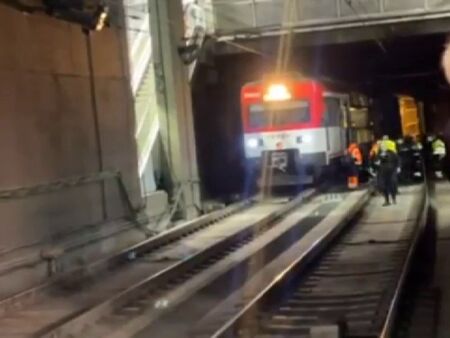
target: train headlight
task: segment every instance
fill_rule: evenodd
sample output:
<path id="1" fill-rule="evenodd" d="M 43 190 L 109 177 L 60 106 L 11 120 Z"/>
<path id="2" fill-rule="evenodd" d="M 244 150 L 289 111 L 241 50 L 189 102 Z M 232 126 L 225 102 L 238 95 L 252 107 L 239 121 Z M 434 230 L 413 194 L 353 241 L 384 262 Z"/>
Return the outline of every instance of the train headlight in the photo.
<path id="1" fill-rule="evenodd" d="M 305 135 L 302 137 L 302 141 L 305 143 L 309 143 L 308 144 L 312 143 L 313 139 L 311 135 Z"/>
<path id="2" fill-rule="evenodd" d="M 249 138 L 246 142 L 247 147 L 253 149 L 257 148 L 259 144 L 259 142 L 257 138 Z"/>
<path id="3" fill-rule="evenodd" d="M 267 89 L 267 90 L 263 98 L 265 102 L 266 101 L 284 101 L 289 100 L 293 97 L 292 96 L 287 86 L 283 84 L 271 84 Z"/>

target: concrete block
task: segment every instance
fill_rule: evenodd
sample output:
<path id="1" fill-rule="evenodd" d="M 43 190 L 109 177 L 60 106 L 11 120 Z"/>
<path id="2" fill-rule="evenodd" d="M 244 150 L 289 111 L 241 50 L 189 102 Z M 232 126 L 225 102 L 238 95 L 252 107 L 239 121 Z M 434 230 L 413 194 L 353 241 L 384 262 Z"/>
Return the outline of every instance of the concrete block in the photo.
<path id="1" fill-rule="evenodd" d="M 145 197 L 146 201 L 146 209 L 147 213 L 150 218 L 155 217 L 161 216 L 165 212 L 168 210 L 169 203 L 168 202 L 168 196 L 166 192 L 164 191 L 158 191 L 151 193 Z"/>

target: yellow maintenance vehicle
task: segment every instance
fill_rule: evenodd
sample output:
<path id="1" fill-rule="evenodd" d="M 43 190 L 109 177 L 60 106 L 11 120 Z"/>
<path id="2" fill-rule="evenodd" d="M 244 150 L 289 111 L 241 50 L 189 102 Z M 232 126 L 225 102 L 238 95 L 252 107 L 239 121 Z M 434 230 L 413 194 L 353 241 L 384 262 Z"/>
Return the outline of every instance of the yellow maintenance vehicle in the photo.
<path id="1" fill-rule="evenodd" d="M 398 95 L 399 108 L 399 112 L 401 121 L 402 131 L 403 136 L 411 136 L 417 138 L 422 134 L 422 130 L 420 120 L 420 107 L 418 102 L 413 97 L 404 95 Z"/>

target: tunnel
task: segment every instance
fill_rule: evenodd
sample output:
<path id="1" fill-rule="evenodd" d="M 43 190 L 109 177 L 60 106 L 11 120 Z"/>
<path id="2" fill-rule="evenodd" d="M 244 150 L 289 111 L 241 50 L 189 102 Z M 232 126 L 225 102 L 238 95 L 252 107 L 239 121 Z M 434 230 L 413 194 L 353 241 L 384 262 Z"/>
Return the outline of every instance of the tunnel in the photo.
<path id="1" fill-rule="evenodd" d="M 294 337 L 317 337 L 316 333 L 334 332 L 333 337 L 391 337 L 394 326 L 409 330 L 407 337 L 429 337 L 414 331 L 443 324 L 443 338 L 450 337 L 447 319 L 450 312 L 450 222 L 450 187 L 442 165 L 448 148 L 439 138 L 420 148 L 412 137 L 406 162 L 400 138 L 443 134 L 448 147 L 450 139 L 449 119 L 450 47 L 447 80 L 441 65 L 450 21 L 450 0 L 207 0 L 89 1 L 36 0 L 37 8 L 27 0 L 0 0 L 0 87 L 0 144 L 3 160 L 0 169 L 0 337 Z M 285 174 L 295 188 L 281 195 L 255 189 L 249 178 L 257 165 L 272 185 L 275 170 Z M 377 168 L 368 167 L 358 148 L 367 153 L 376 145 Z M 405 105 L 415 114 L 414 130 L 405 128 Z M 393 145 L 396 150 L 384 149 L 382 143 Z M 410 283 L 417 274 L 420 283 Z M 311 182 L 299 183 L 307 175 Z"/>
<path id="2" fill-rule="evenodd" d="M 343 92 L 360 91 L 372 99 L 372 116 L 374 120 L 374 133 L 378 138 L 385 134 L 395 138 L 402 136 L 396 95 L 410 95 L 423 105 L 422 123 L 427 133 L 448 133 L 448 100 L 449 89 L 441 67 L 441 60 L 447 39 L 446 33 L 422 35 L 396 36 L 381 38 L 375 36 L 361 41 L 342 43 L 323 43 L 316 41 L 312 44 L 294 47 L 290 52 L 290 61 L 286 69 L 323 82 L 334 90 Z M 278 55 L 278 46 L 282 39 L 278 38 L 268 42 L 262 42 L 250 52 L 245 46 L 233 45 L 238 52 L 232 53 L 210 55 L 208 63 L 202 64 L 193 87 L 193 100 L 200 173 L 206 195 L 217 199 L 242 192 L 243 176 L 243 157 L 242 126 L 240 112 L 240 90 L 245 83 L 259 80 L 266 74 L 275 71 Z M 293 39 L 302 39 L 301 35 Z"/>

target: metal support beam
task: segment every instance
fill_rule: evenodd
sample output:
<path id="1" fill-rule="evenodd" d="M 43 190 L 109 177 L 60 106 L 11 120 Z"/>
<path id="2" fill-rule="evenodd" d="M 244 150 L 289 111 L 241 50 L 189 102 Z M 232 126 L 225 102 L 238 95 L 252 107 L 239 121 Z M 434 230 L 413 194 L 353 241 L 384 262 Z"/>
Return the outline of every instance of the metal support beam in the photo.
<path id="1" fill-rule="evenodd" d="M 316 28 L 294 29 L 297 38 L 293 41 L 293 48 L 308 46 L 331 44 L 340 44 L 379 39 L 385 39 L 391 37 L 404 37 L 448 32 L 448 28 L 450 21 L 450 13 L 448 13 L 446 18 L 434 19 L 419 21 L 389 21 L 385 23 L 377 23 L 372 25 L 360 26 L 349 26 L 345 27 L 336 25 L 331 25 L 328 27 L 322 27 L 322 30 Z M 271 35 L 262 35 L 261 37 L 249 38 L 242 37 L 231 40 L 234 44 L 225 41 L 216 43 L 214 51 L 218 55 L 248 53 L 249 49 L 258 52 L 264 50 L 268 50 L 267 46 L 277 46 L 280 36 L 276 34 Z"/>
<path id="2" fill-rule="evenodd" d="M 188 76 L 188 69 L 182 62 L 177 49 L 184 34 L 184 18 L 181 0 L 150 0 L 151 29 L 153 37 L 154 62 L 157 91 L 157 101 L 160 124 L 160 132 L 164 150 L 168 160 L 170 176 L 174 185 L 173 197 L 177 195 L 177 190 L 181 191 L 183 209 L 185 218 L 190 219 L 197 216 L 200 205 L 200 196 L 197 161 L 195 142 L 192 110 L 191 93 Z"/>

